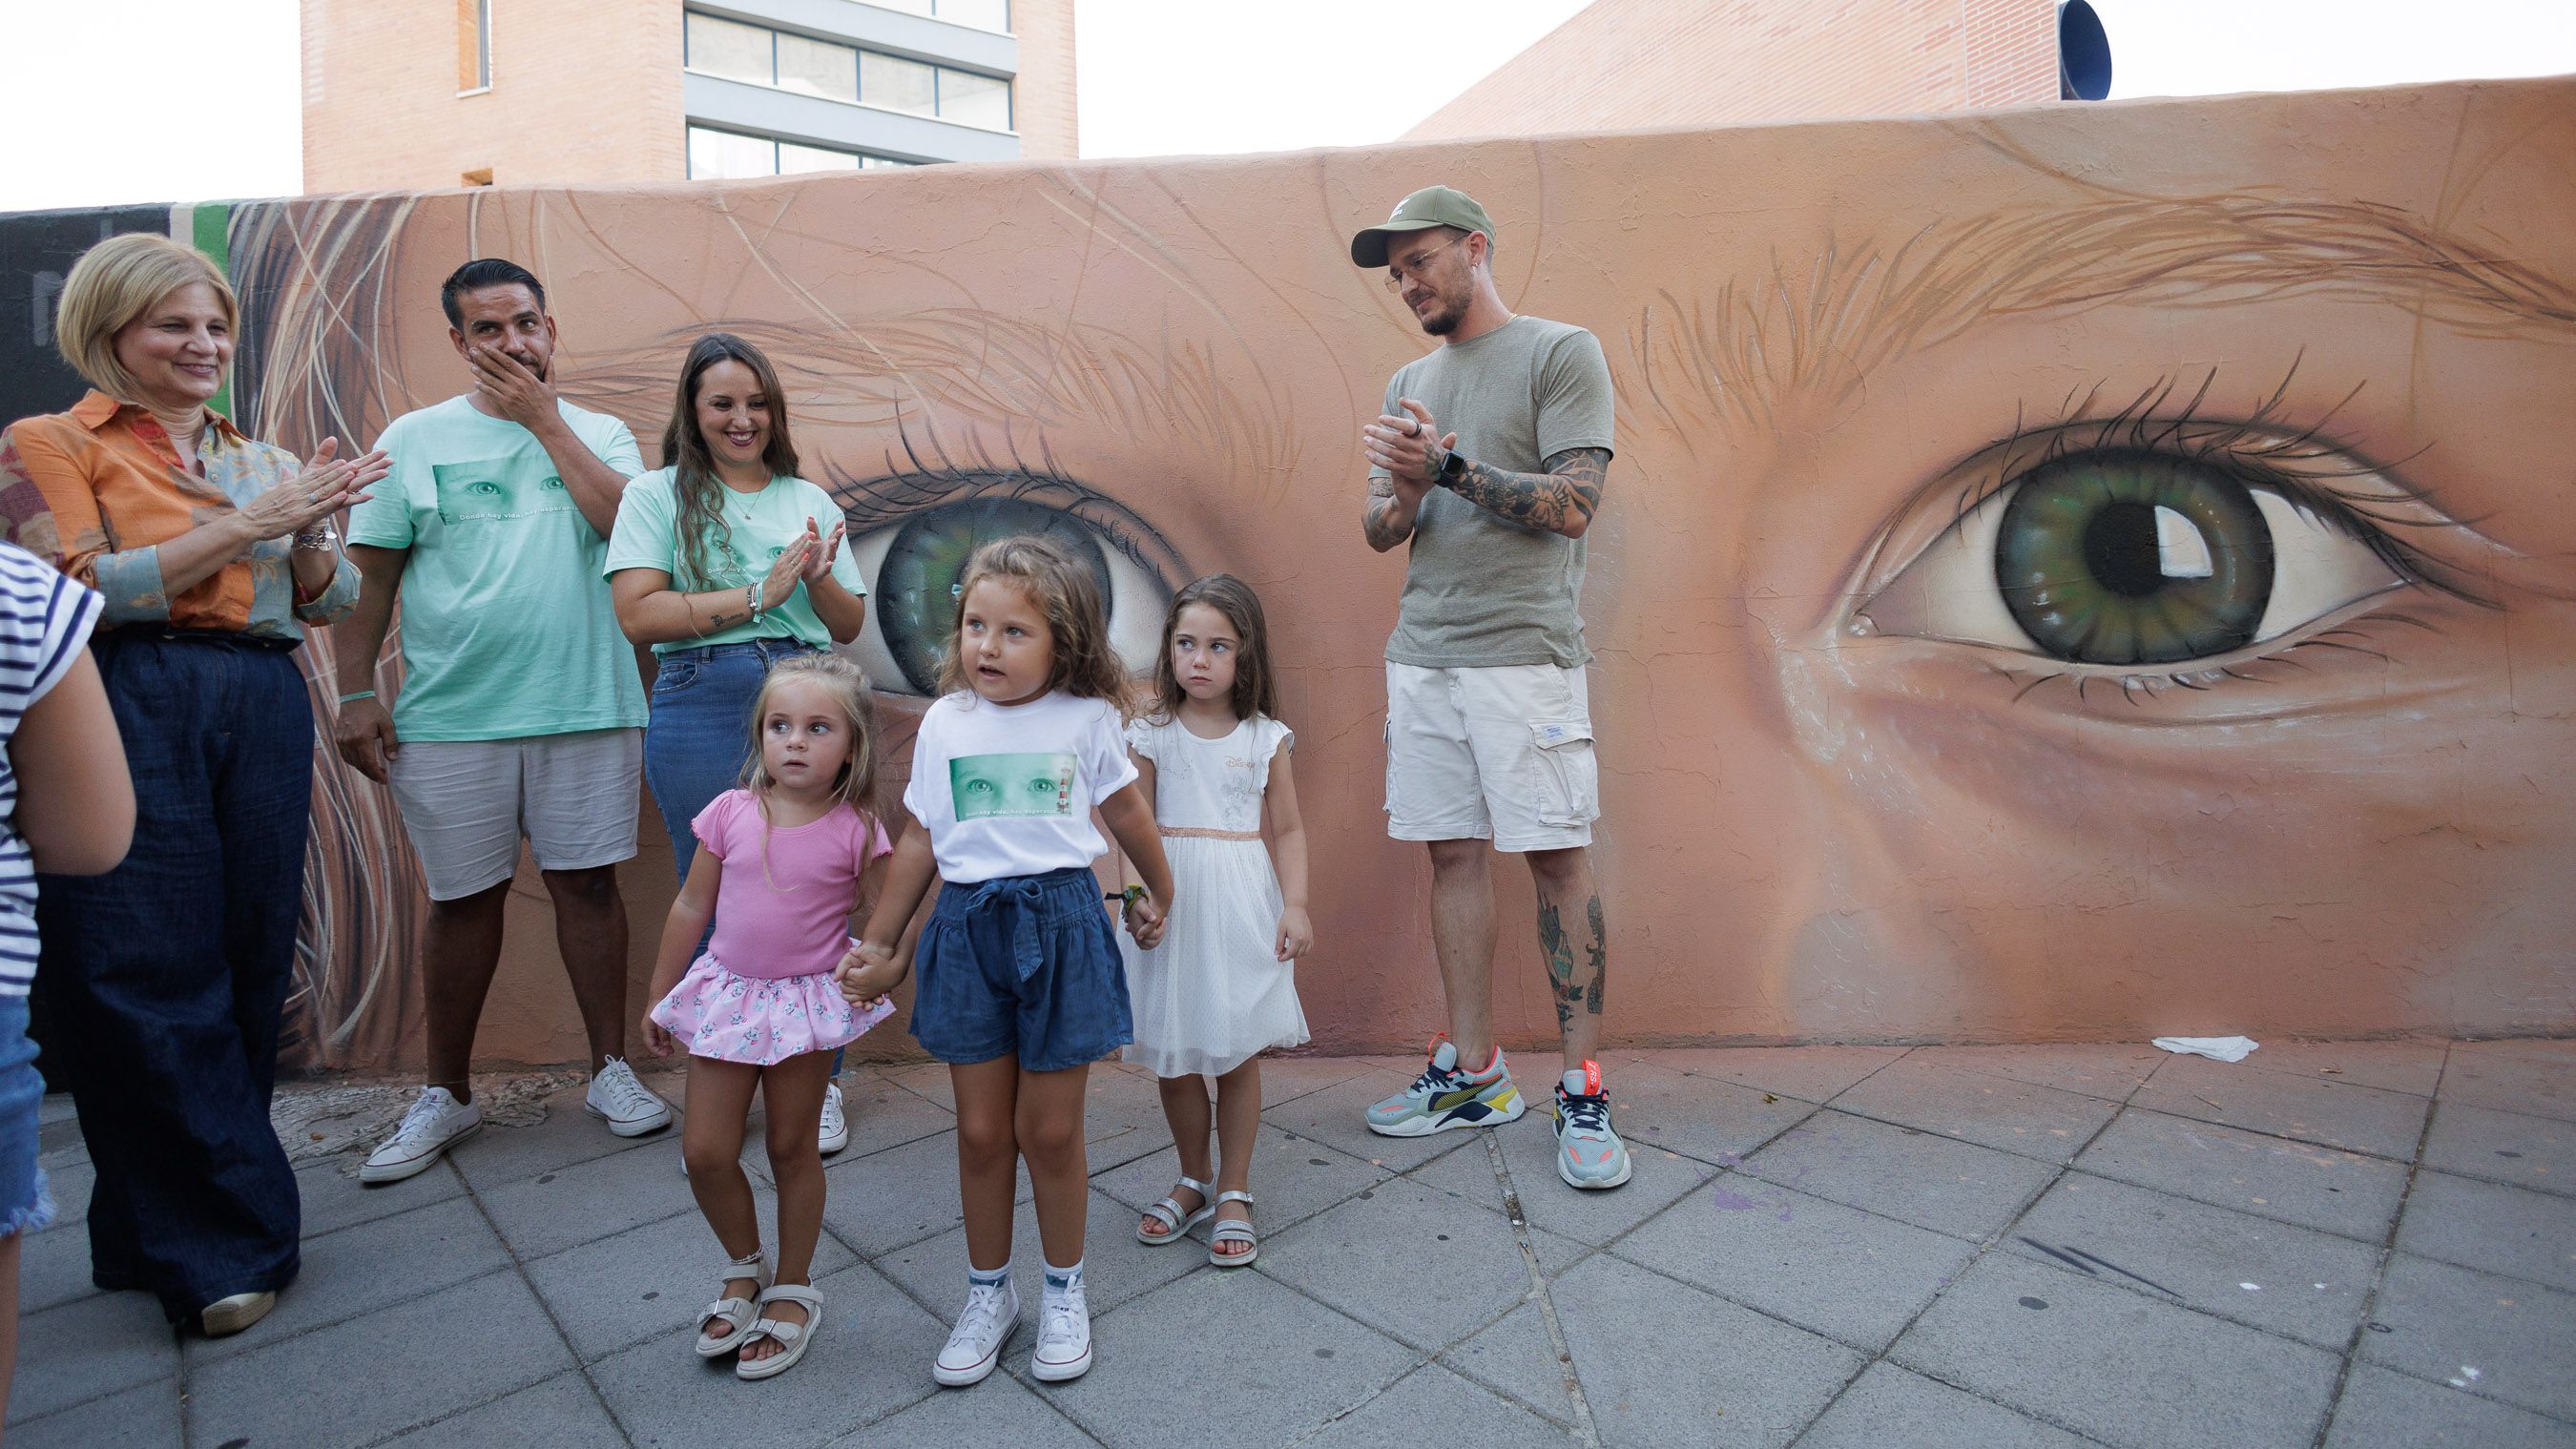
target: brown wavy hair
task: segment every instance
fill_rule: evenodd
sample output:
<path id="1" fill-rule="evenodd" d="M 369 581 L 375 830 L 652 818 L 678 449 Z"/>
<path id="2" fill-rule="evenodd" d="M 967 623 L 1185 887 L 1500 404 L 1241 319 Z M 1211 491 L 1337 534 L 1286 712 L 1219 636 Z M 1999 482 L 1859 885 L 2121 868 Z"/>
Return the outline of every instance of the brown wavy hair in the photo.
<path id="1" fill-rule="evenodd" d="M 756 346 L 729 332 L 710 332 L 700 337 L 687 353 L 677 386 L 675 402 L 661 442 L 664 464 L 673 469 L 676 500 L 676 547 L 672 570 L 673 583 L 684 592 L 720 587 L 705 568 L 705 549 L 711 544 L 730 545 L 730 531 L 722 516 L 722 486 L 695 414 L 697 394 L 705 372 L 722 361 L 736 361 L 751 371 L 766 402 L 770 430 L 761 460 L 772 476 L 798 476 L 799 460 L 791 439 L 785 400 L 772 364 Z"/>
<path id="2" fill-rule="evenodd" d="M 1052 635 L 1053 655 L 1047 689 L 1111 702 L 1124 718 L 1132 712 L 1134 691 L 1127 671 L 1110 645 L 1106 610 L 1096 578 L 1057 546 L 1036 536 L 1018 536 L 987 543 L 973 553 L 957 585 L 955 618 L 941 662 L 938 686 L 943 695 L 972 689 L 961 657 L 965 599 L 977 583 L 991 580 L 1019 590 L 1043 612 Z"/>
<path id="3" fill-rule="evenodd" d="M 1276 719 L 1279 714 L 1276 686 L 1270 661 L 1264 612 L 1255 591 L 1232 574 L 1221 573 L 1194 580 L 1172 598 L 1161 637 L 1161 650 L 1155 666 L 1151 715 L 1159 720 L 1170 720 L 1185 699 L 1172 662 L 1172 643 L 1183 609 L 1196 603 L 1220 612 L 1234 630 L 1238 641 L 1235 676 L 1229 702 L 1238 721 L 1259 716 Z"/>

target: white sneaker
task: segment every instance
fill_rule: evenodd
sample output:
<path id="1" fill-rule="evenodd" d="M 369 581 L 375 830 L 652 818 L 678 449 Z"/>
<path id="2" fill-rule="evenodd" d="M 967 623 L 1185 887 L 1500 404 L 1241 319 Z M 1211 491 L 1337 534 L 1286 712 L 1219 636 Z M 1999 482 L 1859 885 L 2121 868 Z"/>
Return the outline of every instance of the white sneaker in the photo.
<path id="1" fill-rule="evenodd" d="M 848 1146 L 849 1132 L 844 1111 L 842 1091 L 837 1083 L 829 1083 L 821 1110 L 818 1140 L 819 1154 L 827 1157 L 838 1153 Z"/>
<path id="2" fill-rule="evenodd" d="M 379 1146 L 363 1164 L 358 1175 L 362 1183 L 380 1184 L 403 1180 L 428 1169 L 451 1147 L 479 1130 L 483 1121 L 478 1105 L 459 1101 L 446 1088 L 433 1086 L 424 1088 L 404 1116 L 395 1133 Z"/>
<path id="3" fill-rule="evenodd" d="M 670 1105 L 640 1082 L 624 1059 L 612 1057 L 594 1076 L 586 1092 L 585 1109 L 590 1115 L 604 1119 L 612 1133 L 621 1137 L 637 1137 L 666 1127 L 674 1119 Z"/>
<path id="4" fill-rule="evenodd" d="M 1006 1278 L 1001 1284 L 970 1283 L 970 1293 L 963 1312 L 934 1366 L 934 1379 L 944 1386 L 966 1386 L 980 1382 L 992 1372 L 1004 1347 L 1019 1322 L 1020 1303 L 1015 1284 Z"/>
<path id="5" fill-rule="evenodd" d="M 1093 1363 L 1086 1295 L 1079 1281 L 1061 1290 L 1050 1288 L 1042 1298 L 1039 1335 L 1030 1370 L 1036 1379 L 1046 1382 L 1068 1381 L 1084 1375 Z"/>

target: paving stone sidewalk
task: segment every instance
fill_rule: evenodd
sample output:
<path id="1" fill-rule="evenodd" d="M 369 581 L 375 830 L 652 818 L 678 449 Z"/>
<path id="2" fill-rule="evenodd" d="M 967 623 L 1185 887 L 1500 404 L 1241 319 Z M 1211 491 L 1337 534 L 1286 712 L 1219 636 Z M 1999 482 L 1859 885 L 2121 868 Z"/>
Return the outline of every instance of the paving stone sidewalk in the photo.
<path id="1" fill-rule="evenodd" d="M 1031 1381 L 1037 1251 L 1026 1212 L 1018 1258 L 1030 1318 L 995 1378 L 964 1392 L 936 1389 L 928 1368 L 962 1296 L 950 1105 L 940 1067 L 857 1068 L 845 1077 L 854 1140 L 835 1160 L 817 1280 L 829 1307 L 809 1360 L 784 1378 L 748 1385 L 690 1355 L 691 1314 L 711 1293 L 715 1249 L 678 1171 L 676 1135 L 613 1139 L 563 1090 L 537 1125 L 492 1128 L 421 1178 L 367 1190 L 348 1151 L 303 1165 L 304 1273 L 269 1320 L 229 1341 L 172 1336 L 147 1297 L 92 1289 L 81 1222 L 90 1170 L 66 1106 L 50 1098 L 44 1142 L 65 1222 L 24 1244 L 21 1358 L 6 1439 L 11 1449 L 507 1446 L 1154 1446 L 1369 1445 L 1936 1446 L 2576 1446 L 2576 1042 L 2270 1044 L 2233 1067 L 2132 1046 L 1712 1049 L 1618 1053 L 1606 1066 L 1637 1174 L 1621 1191 L 1578 1195 L 1555 1178 L 1543 1112 L 1499 1130 L 1395 1141 L 1366 1133 L 1360 1110 L 1419 1070 L 1409 1059 L 1300 1057 L 1271 1063 L 1257 1190 L 1265 1237 L 1256 1266 L 1220 1272 L 1199 1245 L 1139 1246 L 1133 1222 L 1176 1174 L 1151 1077 L 1115 1065 L 1095 1069 L 1088 1117 L 1093 1189 L 1088 1261 L 1098 1366 L 1070 1386 Z"/>

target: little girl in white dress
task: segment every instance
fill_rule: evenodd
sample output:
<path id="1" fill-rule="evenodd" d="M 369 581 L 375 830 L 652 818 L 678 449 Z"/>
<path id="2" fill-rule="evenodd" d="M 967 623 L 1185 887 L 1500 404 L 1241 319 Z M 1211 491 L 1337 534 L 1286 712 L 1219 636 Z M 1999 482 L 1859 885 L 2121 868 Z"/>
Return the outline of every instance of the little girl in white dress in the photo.
<path id="1" fill-rule="evenodd" d="M 1209 1259 L 1224 1268 L 1249 1264 L 1259 1252 L 1248 1181 L 1261 1105 L 1257 1053 L 1309 1039 L 1292 963 L 1313 941 L 1306 908 L 1307 860 L 1291 765 L 1292 732 L 1278 720 L 1261 606 L 1248 585 L 1223 573 L 1194 582 L 1175 596 L 1167 619 L 1154 707 L 1128 727 L 1128 743 L 1155 813 L 1175 884 L 1175 906 L 1160 944 L 1147 950 L 1123 939 L 1135 1038 L 1124 1056 L 1155 1071 L 1181 1163 L 1179 1184 L 1144 1214 L 1137 1235 L 1147 1245 L 1166 1245 L 1214 1215 Z M 1211 1103 L 1201 1076 L 1215 1079 L 1216 1172 L 1210 1172 Z"/>

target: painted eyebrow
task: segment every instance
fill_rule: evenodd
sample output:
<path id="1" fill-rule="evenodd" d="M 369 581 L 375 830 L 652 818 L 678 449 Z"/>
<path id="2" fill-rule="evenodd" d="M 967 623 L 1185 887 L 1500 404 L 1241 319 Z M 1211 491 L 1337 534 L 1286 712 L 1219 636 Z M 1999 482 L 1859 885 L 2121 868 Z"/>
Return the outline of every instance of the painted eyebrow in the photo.
<path id="1" fill-rule="evenodd" d="M 1767 424 L 1784 394 L 1847 401 L 1870 368 L 1957 337 L 1983 319 L 2135 303 L 2174 309 L 2219 309 L 2285 297 L 2321 296 L 2401 308 L 2470 338 L 2527 338 L 2576 332 L 2576 287 L 2389 205 L 2229 194 L 2185 199 L 2105 198 L 2068 209 L 2018 209 L 1927 226 L 1896 246 L 1828 247 L 1801 275 L 1776 256 L 1769 276 L 1729 279 L 1710 296 L 1686 302 L 1667 292 L 1647 303 L 1630 330 L 1628 363 L 1644 395 L 1676 426 L 1712 411 L 1731 420 Z M 1694 396 L 1667 396 L 1667 378 L 1690 378 Z"/>
<path id="2" fill-rule="evenodd" d="M 930 308 L 879 321 L 802 324 L 714 318 L 620 352 L 586 374 L 611 411 L 648 414 L 668 386 L 667 358 L 709 325 L 737 333 L 771 354 L 786 392 L 815 400 L 797 408 L 799 423 L 896 429 L 918 456 L 960 456 L 993 449 L 976 436 L 1034 429 L 1032 454 L 1042 451 L 1047 429 L 1079 427 L 1117 436 L 1169 432 L 1212 468 L 1283 489 L 1295 466 L 1301 442 L 1267 389 L 1235 390 L 1201 342 L 1164 339 L 1159 350 L 1094 324 L 1031 321 L 970 307 Z"/>

